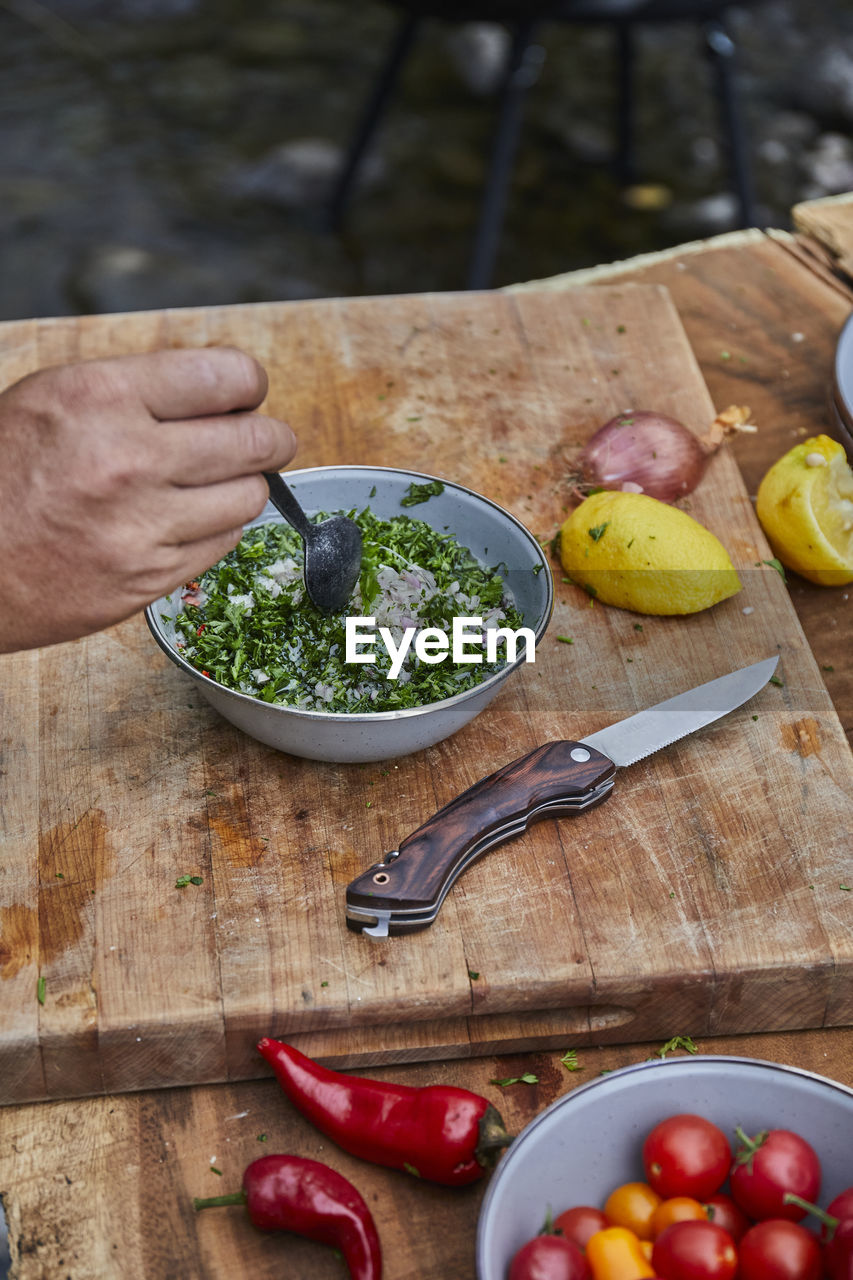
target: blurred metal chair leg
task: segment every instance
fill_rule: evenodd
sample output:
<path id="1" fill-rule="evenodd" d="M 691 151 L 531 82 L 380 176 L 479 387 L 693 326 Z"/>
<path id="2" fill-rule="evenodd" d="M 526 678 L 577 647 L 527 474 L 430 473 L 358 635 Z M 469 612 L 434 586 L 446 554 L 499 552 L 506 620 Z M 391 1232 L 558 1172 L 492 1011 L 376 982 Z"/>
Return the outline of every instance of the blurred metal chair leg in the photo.
<path id="1" fill-rule="evenodd" d="M 527 90 L 537 81 L 542 62 L 542 48 L 534 43 L 535 22 L 526 22 L 515 27 L 506 70 L 500 93 L 498 116 L 466 287 L 473 290 L 488 288 L 491 281 L 502 230 L 511 175 L 521 129 L 523 111 Z"/>
<path id="2" fill-rule="evenodd" d="M 332 192 L 329 209 L 330 224 L 333 230 L 340 230 L 346 209 L 364 156 L 387 107 L 403 66 L 410 52 L 422 21 L 421 15 L 407 12 L 397 27 L 383 65 L 347 151 L 343 165 Z"/>
<path id="3" fill-rule="evenodd" d="M 614 167 L 618 182 L 628 187 L 638 180 L 635 155 L 636 49 L 635 29 L 640 23 L 690 21 L 700 25 L 714 80 L 714 87 L 742 228 L 756 225 L 756 214 L 752 175 L 734 72 L 735 45 L 724 25 L 725 3 L 721 0 L 543 0 L 530 6 L 506 0 L 494 6 L 494 19 L 503 21 L 512 33 L 512 43 L 499 97 L 498 114 L 467 282 L 468 289 L 489 288 L 498 251 L 527 90 L 537 79 L 543 51 L 535 42 L 535 32 L 546 21 L 612 25 L 616 43 L 617 116 Z M 391 0 L 404 6 L 404 17 L 393 38 L 383 66 L 351 142 L 331 198 L 330 209 L 332 227 L 339 230 L 364 156 L 384 113 L 424 17 L 460 21 L 488 18 L 491 6 L 483 0 L 473 6 L 449 4 L 447 0 Z M 534 16 L 521 16 L 532 7 Z"/>
<path id="4" fill-rule="evenodd" d="M 614 28 L 616 47 L 617 71 L 617 100 L 616 145 L 614 168 L 617 181 L 624 187 L 633 185 L 637 179 L 634 145 L 635 125 L 635 75 L 636 55 L 633 25 L 626 21 L 617 21 Z"/>
<path id="5" fill-rule="evenodd" d="M 745 228 L 757 225 L 753 181 L 740 105 L 736 89 L 734 70 L 735 45 L 725 28 L 721 16 L 705 23 L 705 37 L 706 47 L 713 70 L 723 132 L 727 145 L 733 185 L 738 200 L 740 226 Z"/>

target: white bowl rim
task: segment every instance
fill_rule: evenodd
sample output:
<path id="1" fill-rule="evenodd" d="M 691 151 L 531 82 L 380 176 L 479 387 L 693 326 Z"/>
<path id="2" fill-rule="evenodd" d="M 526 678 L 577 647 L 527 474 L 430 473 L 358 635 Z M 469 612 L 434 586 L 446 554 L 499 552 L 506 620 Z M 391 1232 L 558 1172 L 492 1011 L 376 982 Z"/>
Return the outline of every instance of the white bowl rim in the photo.
<path id="1" fill-rule="evenodd" d="M 252 706 L 285 713 L 308 722 L 351 724 L 377 724 L 417 717 L 433 711 L 453 707 L 501 682 L 525 660 L 523 654 L 476 685 L 444 699 L 414 707 L 401 708 L 390 711 L 348 713 L 307 710 L 278 703 L 266 703 L 254 696 L 231 689 L 210 677 L 205 677 L 175 650 L 161 631 L 155 608 L 157 600 L 145 607 L 144 616 L 154 639 L 167 656 L 187 674 L 200 684 L 215 690 L 218 696 L 236 700 Z M 545 608 L 535 630 L 535 644 L 539 643 L 551 619 L 554 602 L 553 574 L 541 546 L 527 527 L 513 514 L 486 496 L 458 482 L 401 467 L 375 466 L 371 464 L 331 464 L 281 472 L 287 478 L 312 476 L 332 471 L 386 472 L 429 482 L 438 481 L 447 488 L 459 490 L 481 501 L 516 527 L 538 553 L 543 573 L 547 574 Z M 260 517 L 244 527 L 249 528 L 260 521 Z"/>
<path id="2" fill-rule="evenodd" d="M 476 1241 L 476 1260 L 479 1267 L 485 1245 L 484 1238 L 486 1218 L 503 1170 L 511 1158 L 517 1142 L 524 1141 L 556 1110 L 568 1104 L 583 1093 L 605 1086 L 614 1079 L 639 1072 L 686 1069 L 700 1063 L 738 1065 L 750 1068 L 768 1068 L 788 1076 L 795 1076 L 828 1086 L 853 1099 L 853 1089 L 843 1083 L 802 1068 L 762 1059 L 732 1055 L 692 1054 L 686 1057 L 654 1059 L 626 1065 L 575 1087 L 552 1103 L 524 1127 L 508 1149 L 506 1157 L 498 1166 L 490 1180 L 479 1211 Z"/>

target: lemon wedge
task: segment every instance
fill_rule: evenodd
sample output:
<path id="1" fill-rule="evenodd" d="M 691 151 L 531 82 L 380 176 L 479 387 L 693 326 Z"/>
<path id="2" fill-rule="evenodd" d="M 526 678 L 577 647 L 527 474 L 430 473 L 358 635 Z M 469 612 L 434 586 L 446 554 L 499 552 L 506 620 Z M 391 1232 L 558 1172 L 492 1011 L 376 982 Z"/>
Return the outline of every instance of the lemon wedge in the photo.
<path id="1" fill-rule="evenodd" d="M 853 474 L 841 444 L 824 434 L 804 440 L 780 458 L 765 475 L 758 490 L 756 512 L 777 558 L 787 567 L 819 585 L 843 585 L 853 581 Z"/>
<path id="2" fill-rule="evenodd" d="M 567 575 L 603 603 L 645 614 L 662 615 L 689 614 L 708 608 L 739 592 L 741 584 L 724 547 L 712 533 L 682 510 L 647 495 L 606 490 L 586 498 L 563 523 L 560 533 L 560 558 Z"/>

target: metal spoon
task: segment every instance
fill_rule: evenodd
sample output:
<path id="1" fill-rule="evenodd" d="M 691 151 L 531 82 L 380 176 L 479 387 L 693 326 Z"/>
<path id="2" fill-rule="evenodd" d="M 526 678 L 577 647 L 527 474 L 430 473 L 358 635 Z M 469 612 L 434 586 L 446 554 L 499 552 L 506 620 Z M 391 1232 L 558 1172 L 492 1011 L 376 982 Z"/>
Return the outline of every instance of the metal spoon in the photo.
<path id="1" fill-rule="evenodd" d="M 362 538 L 360 530 L 353 520 L 344 516 L 334 516 L 317 523 L 311 523 L 290 489 L 278 473 L 264 473 L 273 505 L 301 536 L 304 547 L 304 582 L 309 598 L 318 609 L 329 614 L 343 611 L 355 587 L 361 567 Z"/>

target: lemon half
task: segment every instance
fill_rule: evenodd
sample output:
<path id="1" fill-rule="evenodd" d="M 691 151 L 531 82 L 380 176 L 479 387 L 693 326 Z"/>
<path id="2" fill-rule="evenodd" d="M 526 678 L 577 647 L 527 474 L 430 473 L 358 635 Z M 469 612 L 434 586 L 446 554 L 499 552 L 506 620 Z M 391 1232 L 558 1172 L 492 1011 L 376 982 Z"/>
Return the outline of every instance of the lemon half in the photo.
<path id="1" fill-rule="evenodd" d="M 786 567 L 821 585 L 843 585 L 853 581 L 853 471 L 848 464 L 843 446 L 824 434 L 803 441 L 780 458 L 765 475 L 758 490 L 756 511 L 760 522 L 777 557 Z"/>
<path id="2" fill-rule="evenodd" d="M 568 576 L 602 602 L 645 614 L 664 615 L 689 614 L 703 610 L 739 592 L 741 585 L 727 551 L 714 535 L 684 511 L 646 495 L 604 490 L 585 499 L 565 521 L 560 532 L 560 558 Z"/>

